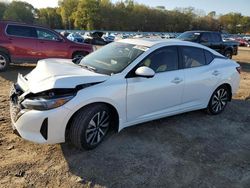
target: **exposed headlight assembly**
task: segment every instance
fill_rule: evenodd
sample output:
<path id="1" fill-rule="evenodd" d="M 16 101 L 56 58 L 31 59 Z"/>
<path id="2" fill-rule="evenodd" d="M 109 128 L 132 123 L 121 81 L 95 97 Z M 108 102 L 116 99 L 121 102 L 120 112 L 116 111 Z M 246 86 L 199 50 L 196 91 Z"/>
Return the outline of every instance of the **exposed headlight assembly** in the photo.
<path id="1" fill-rule="evenodd" d="M 97 82 L 95 83 L 91 83 L 79 85 L 72 89 L 53 89 L 42 92 L 35 94 L 31 93 L 24 97 L 26 98 L 22 100 L 21 105 L 24 109 L 37 110 L 48 110 L 53 109 L 59 107 L 63 105 L 69 101 L 76 95 L 78 91 L 96 84 L 100 83 L 101 82 Z"/>
<path id="2" fill-rule="evenodd" d="M 21 103 L 23 107 L 27 109 L 40 110 L 47 110 L 59 107 L 63 105 L 72 99 L 75 96 L 65 96 L 61 97 L 48 99 L 43 98 L 27 99 L 26 99 Z"/>

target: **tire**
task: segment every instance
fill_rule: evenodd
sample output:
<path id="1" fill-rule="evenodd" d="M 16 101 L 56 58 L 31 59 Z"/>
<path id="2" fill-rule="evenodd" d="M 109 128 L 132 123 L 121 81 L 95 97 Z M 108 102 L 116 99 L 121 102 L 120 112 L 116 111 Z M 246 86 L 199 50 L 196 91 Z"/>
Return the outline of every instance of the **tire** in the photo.
<path id="1" fill-rule="evenodd" d="M 232 59 L 232 51 L 230 50 L 226 50 L 224 54 L 224 56 L 230 59 Z"/>
<path id="2" fill-rule="evenodd" d="M 69 137 L 71 142 L 79 149 L 87 149 L 85 150 L 93 149 L 99 145 L 103 140 L 107 134 L 109 129 L 111 126 L 111 113 L 110 109 L 106 106 L 102 104 L 96 104 L 92 105 L 82 109 L 75 114 L 72 120 L 71 125 L 69 132 Z"/>
<path id="3" fill-rule="evenodd" d="M 72 58 L 74 61 L 73 62 L 77 64 L 79 64 L 81 60 L 85 55 L 86 57 L 86 53 L 82 52 L 77 52 L 73 54 Z"/>
<path id="4" fill-rule="evenodd" d="M 229 94 L 228 88 L 224 86 L 220 86 L 220 87 L 216 89 L 213 93 L 211 97 L 207 108 L 207 112 L 210 114 L 215 115 L 220 114 L 225 108 L 229 100 L 230 92 Z"/>
<path id="5" fill-rule="evenodd" d="M 0 72 L 7 70 L 7 69 L 9 66 L 10 61 L 8 55 L 4 54 L 6 53 L 0 52 Z"/>

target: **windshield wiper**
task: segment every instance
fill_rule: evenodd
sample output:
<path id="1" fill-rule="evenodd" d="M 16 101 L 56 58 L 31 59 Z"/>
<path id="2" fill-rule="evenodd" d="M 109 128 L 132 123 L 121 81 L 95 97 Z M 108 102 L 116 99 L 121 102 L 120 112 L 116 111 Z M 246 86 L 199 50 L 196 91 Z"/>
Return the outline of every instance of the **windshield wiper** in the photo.
<path id="1" fill-rule="evenodd" d="M 84 68 L 93 72 L 96 72 L 96 68 L 93 67 L 88 65 L 83 64 L 79 64 L 79 66 Z"/>

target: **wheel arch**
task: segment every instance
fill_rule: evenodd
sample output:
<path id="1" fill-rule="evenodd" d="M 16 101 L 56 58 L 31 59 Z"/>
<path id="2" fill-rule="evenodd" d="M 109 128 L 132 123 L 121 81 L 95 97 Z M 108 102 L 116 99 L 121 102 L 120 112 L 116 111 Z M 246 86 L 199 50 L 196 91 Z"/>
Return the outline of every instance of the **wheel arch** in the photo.
<path id="1" fill-rule="evenodd" d="M 232 46 L 227 46 L 229 47 L 226 47 L 224 51 L 224 55 L 226 55 L 226 51 L 227 53 L 228 51 L 232 54 L 230 55 L 233 55 L 234 50 Z"/>
<path id="2" fill-rule="evenodd" d="M 115 126 L 111 127 L 116 131 L 118 132 L 119 128 L 119 115 L 118 110 L 114 107 L 115 106 L 107 102 L 93 102 L 88 104 L 87 104 L 83 106 L 82 107 L 77 109 L 71 116 L 68 121 L 66 125 L 65 132 L 65 138 L 67 138 L 68 131 L 70 130 L 71 124 L 72 121 L 77 112 L 79 112 L 79 111 L 92 105 L 98 104 L 102 104 L 107 106 L 111 111 L 112 115 L 113 114 L 112 118 L 113 124 Z"/>
<path id="3" fill-rule="evenodd" d="M 10 62 L 11 62 L 11 58 L 9 50 L 5 48 L 0 46 L 0 52 L 2 52 L 8 56 Z"/>
<path id="4" fill-rule="evenodd" d="M 232 99 L 232 88 L 230 84 L 229 83 L 225 83 L 220 86 L 220 87 L 224 86 L 228 89 L 229 93 L 229 101 L 233 100 Z"/>
<path id="5" fill-rule="evenodd" d="M 225 48 L 225 52 L 228 51 L 234 52 L 233 51 L 233 47 L 231 46 L 229 46 Z"/>
<path id="6" fill-rule="evenodd" d="M 229 101 L 233 100 L 232 99 L 232 87 L 229 83 L 225 82 L 220 84 L 213 90 L 213 92 L 211 95 L 210 99 L 211 98 L 213 93 L 214 93 L 214 91 L 216 91 L 219 87 L 223 87 L 223 86 L 227 88 L 229 92 Z"/>
<path id="7" fill-rule="evenodd" d="M 77 51 L 73 51 L 71 57 L 73 60 L 74 55 L 78 53 L 81 53 L 85 55 L 85 56 L 89 54 L 87 51 L 81 50 L 75 50 Z"/>

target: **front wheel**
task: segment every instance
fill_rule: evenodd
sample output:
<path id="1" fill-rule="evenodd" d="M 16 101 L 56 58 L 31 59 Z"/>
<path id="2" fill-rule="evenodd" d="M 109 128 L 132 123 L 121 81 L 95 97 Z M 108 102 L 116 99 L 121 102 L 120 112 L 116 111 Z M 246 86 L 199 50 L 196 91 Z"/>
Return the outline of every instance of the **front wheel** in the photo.
<path id="1" fill-rule="evenodd" d="M 108 107 L 104 105 L 100 104 L 94 104 L 96 105 L 89 106 L 80 110 L 74 115 L 70 129 L 69 136 L 71 141 L 77 148 L 82 149 L 92 149 L 99 145 L 107 134 L 109 129 L 111 125 L 111 113 Z"/>
<path id="2" fill-rule="evenodd" d="M 84 57 L 87 55 L 83 52 L 77 52 L 73 54 L 72 58 L 74 63 L 79 64 L 83 57 Z"/>
<path id="3" fill-rule="evenodd" d="M 4 71 L 8 68 L 9 64 L 9 57 L 5 54 L 6 53 L 0 52 L 0 72 L 3 71 Z"/>
<path id="4" fill-rule="evenodd" d="M 221 113 L 225 108 L 229 100 L 229 92 L 227 88 L 223 86 L 217 88 L 212 95 L 207 108 L 207 113 L 215 115 Z"/>

